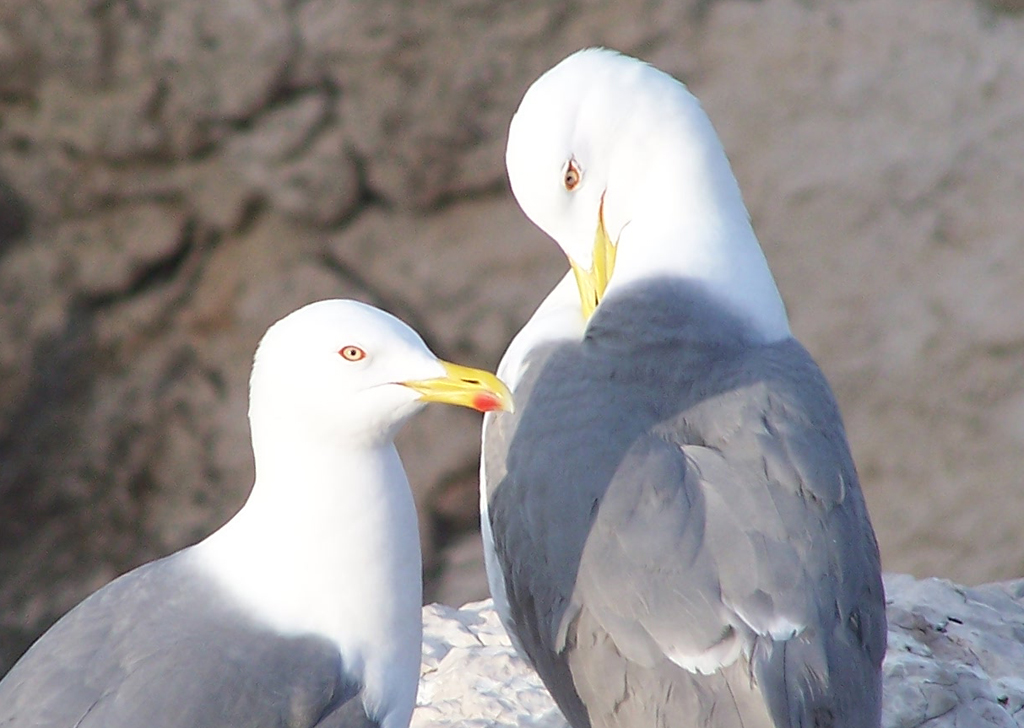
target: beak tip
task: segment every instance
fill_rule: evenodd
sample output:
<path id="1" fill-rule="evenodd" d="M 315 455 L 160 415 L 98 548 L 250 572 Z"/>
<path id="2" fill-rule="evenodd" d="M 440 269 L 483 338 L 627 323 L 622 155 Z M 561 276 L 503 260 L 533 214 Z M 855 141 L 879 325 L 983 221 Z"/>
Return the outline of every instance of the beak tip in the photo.
<path id="1" fill-rule="evenodd" d="M 504 401 L 497 395 L 487 392 L 483 392 L 474 396 L 472 404 L 473 408 L 481 412 L 508 411 L 512 410 L 511 404 Z"/>
<path id="2" fill-rule="evenodd" d="M 496 380 L 493 386 L 474 395 L 471 406 L 482 413 L 495 412 L 514 412 L 514 399 L 507 387 L 500 380 Z"/>
<path id="3" fill-rule="evenodd" d="M 504 383 L 494 375 L 484 371 L 441 361 L 447 375 L 435 379 L 406 382 L 402 383 L 419 392 L 423 401 L 447 403 L 467 407 L 480 412 L 513 411 L 513 399 L 510 391 Z"/>

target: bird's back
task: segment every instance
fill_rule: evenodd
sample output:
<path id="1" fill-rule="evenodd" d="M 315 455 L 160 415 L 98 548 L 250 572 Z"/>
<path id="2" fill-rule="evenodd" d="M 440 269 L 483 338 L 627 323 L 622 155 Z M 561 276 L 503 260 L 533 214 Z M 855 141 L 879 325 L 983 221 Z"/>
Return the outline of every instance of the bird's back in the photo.
<path id="1" fill-rule="evenodd" d="M 357 699 L 358 686 L 345 678 L 337 647 L 322 638 L 277 635 L 249 618 L 207 577 L 191 568 L 187 551 L 143 566 L 106 585 L 67 614 L 30 648 L 0 683 L 0 726 L 7 728 L 137 728 L 181 728 L 197 726 L 372 726 Z"/>
<path id="2" fill-rule="evenodd" d="M 519 407 L 484 445 L 488 462 L 491 521 L 517 637 L 574 726 L 799 726 L 877 728 L 880 712 L 881 666 L 886 630 L 878 552 L 834 398 L 817 365 L 794 339 L 764 345 L 750 339 L 748 329 L 697 290 L 658 282 L 603 302 L 582 342 L 547 345 L 531 354 L 515 396 Z"/>

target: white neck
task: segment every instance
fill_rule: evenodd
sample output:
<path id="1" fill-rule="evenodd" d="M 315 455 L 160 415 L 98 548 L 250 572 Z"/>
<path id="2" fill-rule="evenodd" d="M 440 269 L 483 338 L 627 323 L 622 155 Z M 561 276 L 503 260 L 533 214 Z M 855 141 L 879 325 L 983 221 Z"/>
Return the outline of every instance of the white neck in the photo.
<path id="1" fill-rule="evenodd" d="M 645 141 L 659 150 L 657 154 L 623 155 L 613 160 L 614 172 L 610 179 L 626 180 L 629 184 L 609 184 L 606 194 L 606 224 L 610 236 L 619 242 L 615 266 L 606 296 L 636 281 L 659 276 L 678 277 L 703 283 L 711 294 L 751 323 L 768 342 L 790 336 L 785 308 L 761 248 L 754 233 L 737 184 L 714 130 L 695 101 L 686 120 L 690 131 Z"/>
<path id="2" fill-rule="evenodd" d="M 322 442 L 309 442 L 309 434 L 276 426 L 265 432 L 254 422 L 253 440 L 257 447 L 256 480 L 248 502 L 231 521 L 193 549 L 203 565 L 258 618 L 282 634 L 316 634 L 337 643 L 347 669 L 363 681 L 368 704 L 393 706 L 396 725 L 407 710 L 411 715 L 415 694 L 394 694 L 393 686 L 416 685 L 420 661 L 422 584 L 420 547 L 414 502 L 397 452 L 391 443 L 372 449 L 345 449 Z"/>
<path id="3" fill-rule="evenodd" d="M 517 386 L 524 372 L 524 358 L 535 348 L 541 344 L 561 340 L 582 338 L 587 323 L 582 314 L 579 295 L 574 276 L 571 271 L 565 274 L 510 343 L 497 368 L 497 374 L 512 390 Z"/>
<path id="4" fill-rule="evenodd" d="M 708 292 L 733 312 L 746 320 L 758 331 L 765 342 L 776 341 L 790 336 L 788 320 L 784 306 L 762 252 L 749 228 L 709 230 L 692 225 L 667 231 L 659 225 L 658 229 L 646 229 L 642 219 L 636 219 L 622 231 L 615 269 L 605 297 L 612 298 L 618 290 L 638 281 L 658 277 L 675 277 L 702 283 Z M 644 255 L 631 255 L 631 238 L 644 236 Z M 713 246 L 702 243 L 700 238 L 711 234 L 722 241 Z M 655 252 L 658 248 L 665 249 L 665 254 Z"/>

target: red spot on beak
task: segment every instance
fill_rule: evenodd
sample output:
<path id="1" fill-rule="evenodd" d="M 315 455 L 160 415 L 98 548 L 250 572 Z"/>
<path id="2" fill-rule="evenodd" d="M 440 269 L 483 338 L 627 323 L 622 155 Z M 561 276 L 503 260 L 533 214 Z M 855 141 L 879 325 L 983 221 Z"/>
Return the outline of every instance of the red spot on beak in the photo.
<path id="1" fill-rule="evenodd" d="M 502 409 L 502 402 L 497 396 L 489 393 L 479 393 L 474 395 L 472 402 L 474 408 L 481 412 L 488 412 Z"/>

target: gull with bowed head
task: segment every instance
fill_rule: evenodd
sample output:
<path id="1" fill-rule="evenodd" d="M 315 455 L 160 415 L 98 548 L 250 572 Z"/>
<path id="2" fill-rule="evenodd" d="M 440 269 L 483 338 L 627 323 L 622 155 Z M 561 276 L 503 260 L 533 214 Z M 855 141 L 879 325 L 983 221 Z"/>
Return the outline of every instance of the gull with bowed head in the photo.
<path id="1" fill-rule="evenodd" d="M 484 419 L 481 508 L 488 577 L 497 608 L 516 645 L 537 671 L 574 728 L 710 727 L 725 728 L 879 728 L 886 619 L 878 549 L 833 393 L 813 359 L 791 334 L 785 309 L 720 142 L 698 101 L 674 78 L 638 60 L 603 49 L 586 49 L 567 58 L 532 84 L 510 124 L 506 159 L 511 188 L 524 213 L 564 250 L 571 268 L 512 342 L 498 370 L 518 401 L 515 413 L 493 413 Z"/>

